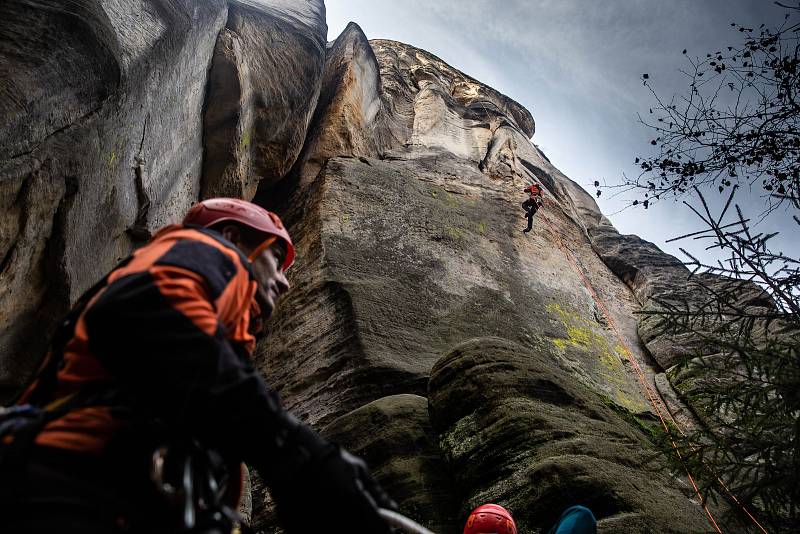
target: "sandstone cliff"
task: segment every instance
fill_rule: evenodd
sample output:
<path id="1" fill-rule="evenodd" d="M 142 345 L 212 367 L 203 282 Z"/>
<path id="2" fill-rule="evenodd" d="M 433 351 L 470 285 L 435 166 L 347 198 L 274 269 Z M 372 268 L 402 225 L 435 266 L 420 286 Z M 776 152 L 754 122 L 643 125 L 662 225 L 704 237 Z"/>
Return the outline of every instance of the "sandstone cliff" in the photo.
<path id="1" fill-rule="evenodd" d="M 290 272 L 291 289 L 257 351 L 256 363 L 293 411 L 328 436 L 363 455 L 404 512 L 439 532 L 459 532 L 466 513 L 477 504 L 494 500 L 512 509 L 523 533 L 545 529 L 566 506 L 578 502 L 594 509 L 601 532 L 701 532 L 709 526 L 689 483 L 663 469 L 651 437 L 658 421 L 641 381 L 660 389 L 677 419 L 690 421 L 663 372 L 688 350 L 677 340 L 664 339 L 637 321 L 636 312 L 658 299 L 686 297 L 686 270 L 679 262 L 638 237 L 619 235 L 587 193 L 556 169 L 532 142 L 534 119 L 523 106 L 420 49 L 394 41 L 368 41 L 355 23 L 327 44 L 323 1 L 249 0 L 84 0 L 68 3 L 9 0 L 0 5 L 0 288 L 0 385 L 7 400 L 32 376 L 59 315 L 91 284 L 160 226 L 177 220 L 197 198 L 224 195 L 255 199 L 284 216 L 298 247 L 298 263 Z M 522 188 L 534 180 L 543 184 L 551 201 L 537 216 L 533 233 L 523 235 Z M 256 523 L 271 530 L 268 497 L 256 482 L 253 501 Z"/>

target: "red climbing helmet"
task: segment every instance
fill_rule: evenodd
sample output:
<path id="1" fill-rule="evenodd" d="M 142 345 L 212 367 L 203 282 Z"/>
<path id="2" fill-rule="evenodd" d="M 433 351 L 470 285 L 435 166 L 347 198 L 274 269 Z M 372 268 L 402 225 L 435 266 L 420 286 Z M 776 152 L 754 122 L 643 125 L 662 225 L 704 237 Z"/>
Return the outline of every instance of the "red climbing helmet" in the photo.
<path id="1" fill-rule="evenodd" d="M 463 534 L 477 534 L 486 533 L 509 534 L 517 534 L 517 528 L 511 515 L 504 507 L 494 504 L 485 504 L 478 507 L 472 511 L 463 530 Z"/>
<path id="2" fill-rule="evenodd" d="M 295 255 L 294 246 L 288 232 L 277 215 L 255 204 L 244 200 L 232 198 L 212 198 L 197 203 L 189 210 L 182 223 L 197 225 L 206 228 L 223 221 L 234 221 L 264 233 L 282 240 L 287 248 L 286 257 L 282 267 L 284 271 L 292 265 Z"/>

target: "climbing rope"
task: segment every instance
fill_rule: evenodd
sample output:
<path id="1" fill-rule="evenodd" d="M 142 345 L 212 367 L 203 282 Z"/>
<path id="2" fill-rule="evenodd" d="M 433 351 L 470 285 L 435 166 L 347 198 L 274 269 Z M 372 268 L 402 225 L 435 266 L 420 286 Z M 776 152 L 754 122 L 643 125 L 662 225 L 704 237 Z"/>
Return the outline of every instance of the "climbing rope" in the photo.
<path id="1" fill-rule="evenodd" d="M 434 533 L 409 518 L 390 510 L 380 508 L 378 511 L 379 515 L 392 526 L 410 534 L 434 534 Z"/>
<path id="2" fill-rule="evenodd" d="M 596 291 L 572 252 L 563 240 L 546 215 L 542 212 L 541 217 L 557 240 L 557 244 L 588 291 L 598 308 L 603 314 L 607 323 L 624 350 L 625 355 L 635 371 L 644 390 L 669 439 L 676 454 L 683 466 L 689 480 L 697 495 L 710 523 L 719 534 L 723 533 L 709 509 L 673 438 L 665 417 L 672 423 L 682 436 L 686 436 L 681 426 L 674 418 L 663 400 L 649 383 L 644 372 L 634 357 L 629 345 L 618 329 L 615 322 L 603 301 Z M 767 534 L 766 530 L 728 488 L 720 478 L 714 475 L 727 494 L 745 513 L 763 533 Z M 543 199 L 542 208 L 553 203 L 548 199 Z M 693 445 L 692 450 L 697 450 Z"/>

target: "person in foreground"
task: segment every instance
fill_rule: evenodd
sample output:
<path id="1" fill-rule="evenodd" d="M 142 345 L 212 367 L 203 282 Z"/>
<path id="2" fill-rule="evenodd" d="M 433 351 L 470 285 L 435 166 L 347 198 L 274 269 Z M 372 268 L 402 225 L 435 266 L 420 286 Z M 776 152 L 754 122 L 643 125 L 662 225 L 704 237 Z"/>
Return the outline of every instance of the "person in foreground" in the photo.
<path id="1" fill-rule="evenodd" d="M 483 504 L 472 511 L 464 527 L 463 534 L 517 534 L 517 527 L 510 513 L 504 507 L 494 504 Z M 594 516 L 588 508 L 581 506 L 572 506 L 564 511 L 555 525 L 549 530 L 547 534 L 596 534 L 596 521 Z"/>
<path id="2" fill-rule="evenodd" d="M 288 532 L 326 532 L 329 518 L 346 514 L 350 532 L 375 533 L 390 532 L 377 509 L 396 507 L 370 475 L 364 462 L 325 440 L 284 410 L 277 394 L 269 389 L 249 361 L 263 320 L 274 312 L 277 299 L 290 288 L 285 273 L 296 256 L 291 238 L 277 216 L 252 203 L 235 199 L 210 199 L 193 206 L 182 223 L 161 229 L 150 242 L 113 270 L 81 299 L 56 337 L 45 364 L 14 410 L 7 411 L 0 434 L 0 531 L 77 533 L 164 532 L 230 533 L 237 519 L 235 511 L 240 489 L 240 461 L 256 468 L 270 489 L 283 529 Z"/>

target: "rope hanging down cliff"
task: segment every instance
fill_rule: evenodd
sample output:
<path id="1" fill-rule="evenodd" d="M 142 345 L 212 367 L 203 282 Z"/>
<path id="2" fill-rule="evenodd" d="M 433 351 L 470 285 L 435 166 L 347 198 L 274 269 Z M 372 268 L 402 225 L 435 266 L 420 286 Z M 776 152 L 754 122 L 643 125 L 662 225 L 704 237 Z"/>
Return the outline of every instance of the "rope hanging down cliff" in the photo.
<path id="1" fill-rule="evenodd" d="M 640 382 L 677 456 L 681 462 L 710 522 L 716 532 L 723 533 L 705 502 L 698 487 L 685 462 L 672 435 L 666 419 L 677 429 L 682 436 L 686 435 L 681 426 L 673 417 L 660 395 L 657 394 L 649 383 L 643 371 L 634 357 L 629 345 L 620 332 L 606 305 L 593 286 L 572 252 L 567 246 L 547 216 L 543 213 L 541 217 L 550 230 L 551 235 L 555 236 L 558 245 L 570 264 L 585 286 L 599 309 L 603 314 L 609 326 L 623 348 L 626 357 L 635 371 Z M 727 487 L 721 479 L 714 475 L 728 497 L 744 512 L 761 532 L 767 534 L 767 531 Z M 543 199 L 543 208 L 554 203 L 548 199 Z M 525 191 L 529 191 L 535 186 L 539 188 L 538 184 L 531 184 Z"/>

